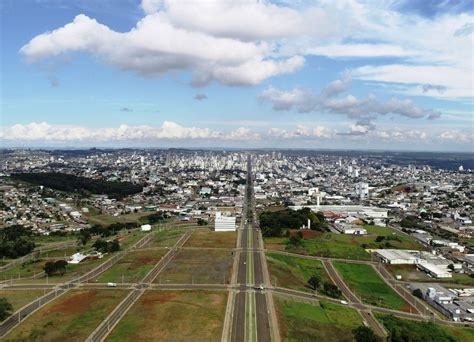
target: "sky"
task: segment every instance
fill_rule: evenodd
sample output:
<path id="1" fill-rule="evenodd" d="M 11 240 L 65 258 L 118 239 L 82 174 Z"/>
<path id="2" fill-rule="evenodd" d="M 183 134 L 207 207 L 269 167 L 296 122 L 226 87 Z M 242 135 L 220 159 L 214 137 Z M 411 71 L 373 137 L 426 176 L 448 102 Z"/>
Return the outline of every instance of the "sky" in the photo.
<path id="1" fill-rule="evenodd" d="M 474 152 L 474 6 L 471 0 L 317 0 L 311 1 L 191 0 L 3 0 L 0 4 L 1 26 L 1 92 L 0 140 L 3 147 L 45 147 L 56 148 L 109 147 L 178 147 L 356 149 Z"/>

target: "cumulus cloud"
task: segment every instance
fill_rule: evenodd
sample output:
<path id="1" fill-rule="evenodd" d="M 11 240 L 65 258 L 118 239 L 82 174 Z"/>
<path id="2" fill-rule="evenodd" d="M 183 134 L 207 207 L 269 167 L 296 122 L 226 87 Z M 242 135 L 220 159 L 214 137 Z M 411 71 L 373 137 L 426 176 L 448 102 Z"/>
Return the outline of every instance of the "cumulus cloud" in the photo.
<path id="1" fill-rule="evenodd" d="M 446 141 L 450 141 L 467 143 L 471 142 L 472 144 L 474 141 L 474 134 L 472 130 L 469 132 L 470 131 L 452 130 L 448 130 L 439 134 L 439 138 Z"/>
<path id="2" fill-rule="evenodd" d="M 310 127 L 299 125 L 293 130 L 289 130 L 277 128 L 270 128 L 267 134 L 271 137 L 282 139 L 309 138 L 328 139 L 334 137 L 336 133 L 334 130 L 323 126 Z"/>
<path id="3" fill-rule="evenodd" d="M 373 94 L 364 99 L 360 99 L 352 95 L 339 96 L 351 88 L 351 75 L 346 72 L 341 79 L 332 82 L 322 90 L 319 95 L 315 95 L 308 90 L 297 88 L 288 91 L 280 90 L 270 86 L 256 97 L 261 102 L 266 102 L 271 104 L 274 110 L 281 111 L 286 111 L 294 109 L 301 113 L 316 112 L 326 112 L 336 114 L 344 115 L 350 118 L 358 120 L 358 126 L 368 129 L 373 129 L 372 120 L 381 115 L 393 114 L 410 118 L 427 118 L 431 119 L 438 118 L 441 114 L 437 111 L 422 108 L 418 106 L 410 99 L 401 99 L 393 97 L 384 102 L 377 99 Z M 361 134 L 359 129 L 355 134 Z"/>
<path id="4" fill-rule="evenodd" d="M 38 123 L 34 122 L 27 124 L 18 124 L 8 127 L 3 128 L 0 132 L 0 138 L 9 141 L 55 141 L 59 142 L 76 141 L 98 142 L 111 141 L 148 141 L 166 139 L 182 140 L 205 139 L 234 140 L 256 140 L 260 139 L 260 135 L 244 127 L 241 127 L 233 131 L 223 132 L 212 130 L 208 128 L 190 127 L 185 127 L 174 122 L 170 121 L 164 121 L 162 125 L 158 127 L 154 127 L 145 125 L 137 126 L 131 126 L 123 124 L 117 127 L 98 128 L 94 128 L 72 125 L 54 125 L 43 122 Z"/>
<path id="5" fill-rule="evenodd" d="M 34 62 L 68 53 L 85 52 L 97 57 L 104 62 L 124 70 L 128 70 L 144 76 L 157 76 L 173 70 L 190 70 L 193 78 L 192 83 L 197 86 L 204 85 L 214 80 L 227 85 L 247 86 L 257 84 L 266 79 L 274 76 L 293 72 L 303 66 L 304 58 L 300 56 L 279 57 L 273 56 L 274 50 L 271 43 L 261 40 L 243 40 L 228 34 L 217 35 L 208 30 L 185 27 L 181 24 L 173 22 L 172 18 L 166 11 L 159 11 L 162 2 L 148 1 L 141 4 L 148 14 L 137 23 L 136 27 L 127 32 L 117 32 L 89 17 L 83 14 L 76 16 L 73 21 L 58 29 L 38 35 L 19 50 L 27 62 Z M 192 12 L 194 18 L 201 17 Z"/>

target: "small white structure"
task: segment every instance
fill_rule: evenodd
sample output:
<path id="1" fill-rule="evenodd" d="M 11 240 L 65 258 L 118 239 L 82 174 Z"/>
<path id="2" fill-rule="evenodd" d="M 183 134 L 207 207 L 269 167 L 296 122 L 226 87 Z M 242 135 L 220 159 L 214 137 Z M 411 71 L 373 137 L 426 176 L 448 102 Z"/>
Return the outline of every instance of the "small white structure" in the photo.
<path id="1" fill-rule="evenodd" d="M 79 252 L 74 254 L 66 261 L 70 264 L 78 264 L 82 261 L 87 257 L 86 255 Z"/>
<path id="2" fill-rule="evenodd" d="M 147 224 L 143 224 L 145 225 L 141 225 L 141 231 L 151 231 L 151 225 Z"/>
<path id="3" fill-rule="evenodd" d="M 334 228 L 338 231 L 343 234 L 354 235 L 364 235 L 368 234 L 366 229 L 356 225 L 348 223 L 342 222 L 337 222 L 339 223 L 335 223 Z"/>
<path id="4" fill-rule="evenodd" d="M 223 216 L 221 212 L 216 212 L 215 221 L 215 230 L 216 232 L 229 231 L 235 231 L 236 229 L 236 217 L 232 216 Z"/>
<path id="5" fill-rule="evenodd" d="M 72 218 L 77 219 L 78 219 L 82 216 L 80 212 L 76 211 L 71 211 L 69 214 Z"/>

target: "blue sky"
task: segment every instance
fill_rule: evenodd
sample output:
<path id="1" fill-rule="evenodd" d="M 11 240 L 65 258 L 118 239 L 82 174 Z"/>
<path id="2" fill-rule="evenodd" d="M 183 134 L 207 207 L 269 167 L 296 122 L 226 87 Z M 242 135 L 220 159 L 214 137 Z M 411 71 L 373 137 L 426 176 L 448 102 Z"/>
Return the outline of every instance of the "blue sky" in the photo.
<path id="1" fill-rule="evenodd" d="M 0 138 L 4 146 L 39 146 L 58 147 L 87 146 L 188 147 L 282 147 L 473 151 L 473 55 L 474 10 L 470 1 L 360 1 L 352 0 L 290 1 L 233 1 L 113 0 L 6 0 L 1 3 L 2 40 L 1 107 Z"/>

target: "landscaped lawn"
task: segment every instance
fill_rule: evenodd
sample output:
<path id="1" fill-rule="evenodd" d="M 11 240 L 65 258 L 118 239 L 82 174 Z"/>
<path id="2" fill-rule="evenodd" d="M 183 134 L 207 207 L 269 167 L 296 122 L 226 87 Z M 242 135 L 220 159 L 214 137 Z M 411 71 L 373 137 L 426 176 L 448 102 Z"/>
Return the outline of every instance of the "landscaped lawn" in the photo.
<path id="1" fill-rule="evenodd" d="M 325 282 L 331 282 L 322 264 L 319 260 L 314 260 L 268 252 L 267 251 L 266 256 L 271 279 L 271 283 L 275 286 L 288 288 L 303 291 L 311 291 L 307 283 L 308 279 L 312 276 L 318 276 L 321 280 L 321 285 Z"/>
<path id="2" fill-rule="evenodd" d="M 50 289 L 42 290 L 33 290 L 29 289 L 25 290 L 0 290 L 0 297 L 5 297 L 9 303 L 13 306 L 13 312 L 21 308 L 27 304 L 38 298 L 51 291 Z"/>
<path id="3" fill-rule="evenodd" d="M 363 302 L 373 305 L 398 310 L 410 311 L 410 307 L 397 293 L 384 282 L 370 265 L 362 264 L 352 264 L 340 262 L 332 262 L 337 270 L 351 290 L 359 297 L 361 297 Z"/>
<path id="4" fill-rule="evenodd" d="M 147 249 L 143 250 L 139 250 L 131 251 L 97 278 L 97 282 L 105 283 L 108 282 L 119 282 L 132 283 L 140 281 L 169 250 L 164 249 Z"/>
<path id="5" fill-rule="evenodd" d="M 187 242 L 186 241 L 185 247 L 189 247 L 218 248 L 227 248 L 231 249 L 236 247 L 237 232 L 216 232 L 209 229 L 200 229 L 193 232 L 193 233 Z"/>
<path id="6" fill-rule="evenodd" d="M 474 329 L 458 327 L 449 327 L 444 325 L 431 323 L 432 322 L 422 322 L 407 320 L 389 315 L 379 314 L 378 313 L 374 315 L 384 326 L 388 332 L 392 335 L 392 338 L 397 338 L 397 341 L 422 341 L 445 342 L 470 342 L 474 341 Z"/>
<path id="7" fill-rule="evenodd" d="M 369 249 L 376 248 L 385 248 L 400 249 L 423 250 L 427 250 L 423 245 L 419 243 L 413 238 L 394 229 L 388 227 L 384 227 L 373 225 L 364 225 L 364 227 L 368 233 L 367 238 L 373 239 L 373 241 L 367 243 Z M 379 236 L 386 237 L 381 241 L 376 243 L 375 239 Z"/>
<path id="8" fill-rule="evenodd" d="M 213 284 L 219 284 L 228 283 L 233 260 L 233 256 L 232 251 L 206 249 L 208 250 L 190 249 L 180 249 L 176 255 L 171 260 L 165 269 L 160 274 L 154 282 L 167 283 L 190 283 Z"/>
<path id="9" fill-rule="evenodd" d="M 147 290 L 127 313 L 106 340 L 109 341 L 206 341 L 221 341 L 227 298 L 227 292 L 195 291 L 167 291 Z"/>
<path id="10" fill-rule="evenodd" d="M 107 316 L 125 296 L 127 291 L 123 290 L 101 290 L 91 289 L 89 290 L 73 290 L 58 298 L 30 316 L 11 332 L 4 340 L 8 341 L 84 341 Z"/>
<path id="11" fill-rule="evenodd" d="M 361 316 L 353 309 L 340 305 L 333 304 L 328 302 L 320 302 L 312 304 L 285 299 L 275 296 L 275 301 L 279 323 L 280 333 L 283 341 L 320 341 L 337 342 L 354 341 L 352 330 L 363 325 Z"/>

